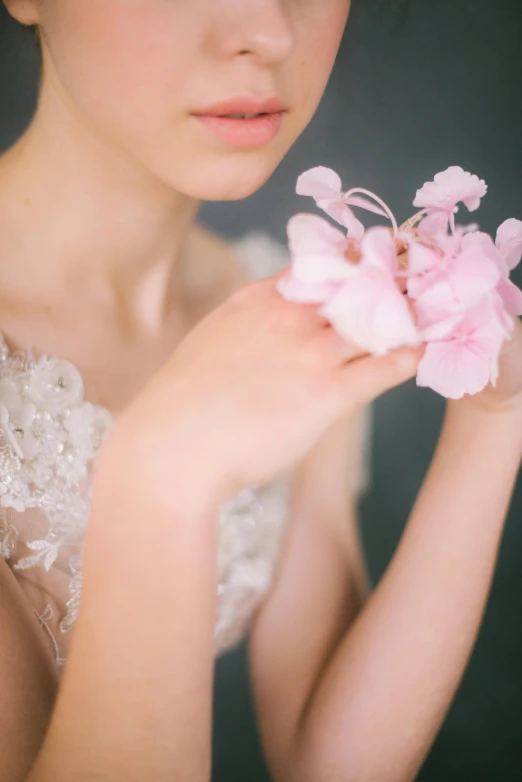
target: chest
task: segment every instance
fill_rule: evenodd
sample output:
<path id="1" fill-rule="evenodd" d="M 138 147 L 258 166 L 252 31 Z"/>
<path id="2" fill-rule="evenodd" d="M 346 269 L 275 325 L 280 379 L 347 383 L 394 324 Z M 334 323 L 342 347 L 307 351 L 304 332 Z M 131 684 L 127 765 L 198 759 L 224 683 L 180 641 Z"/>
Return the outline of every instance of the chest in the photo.
<path id="1" fill-rule="evenodd" d="M 92 323 L 92 318 L 73 329 L 63 327 L 60 321 L 38 322 L 34 324 L 29 320 L 7 331 L 7 343 L 10 355 L 27 353 L 27 350 L 18 351 L 17 345 L 26 345 L 33 355 L 60 356 L 81 371 L 81 381 L 85 397 L 93 403 L 115 412 L 122 411 L 143 388 L 147 382 L 165 363 L 191 328 L 188 321 L 170 324 L 160 336 L 148 338 L 136 338 L 116 333 L 101 323 Z"/>

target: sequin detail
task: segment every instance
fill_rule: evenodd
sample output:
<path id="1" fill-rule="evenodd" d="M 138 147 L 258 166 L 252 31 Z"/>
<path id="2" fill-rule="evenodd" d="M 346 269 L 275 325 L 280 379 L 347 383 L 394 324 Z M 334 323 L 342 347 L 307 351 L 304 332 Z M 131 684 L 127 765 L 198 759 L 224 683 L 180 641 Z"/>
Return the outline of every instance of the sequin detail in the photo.
<path id="1" fill-rule="evenodd" d="M 64 545 L 80 550 L 88 517 L 89 507 L 88 470 L 91 462 L 112 422 L 112 415 L 103 408 L 84 401 L 82 377 L 70 362 L 44 357 L 35 360 L 30 354 L 21 352 L 10 354 L 4 340 L 0 337 L 0 549 L 0 554 L 10 561 L 19 534 L 14 524 L 6 521 L 6 508 L 22 513 L 30 509 L 41 509 L 48 521 L 48 531 L 45 538 L 24 541 L 29 554 L 10 564 L 15 572 L 39 566 L 49 573 Z M 73 569 L 76 559 L 71 556 L 71 596 L 62 625 L 69 627 L 75 620 L 81 584 Z"/>

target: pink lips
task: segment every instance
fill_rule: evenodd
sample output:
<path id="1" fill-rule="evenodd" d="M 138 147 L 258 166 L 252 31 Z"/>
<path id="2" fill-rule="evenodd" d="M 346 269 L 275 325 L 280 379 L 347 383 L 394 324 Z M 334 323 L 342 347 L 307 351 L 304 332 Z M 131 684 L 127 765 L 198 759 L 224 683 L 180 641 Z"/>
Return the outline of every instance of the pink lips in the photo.
<path id="1" fill-rule="evenodd" d="M 240 97 L 211 105 L 193 112 L 192 115 L 200 125 L 226 143 L 238 147 L 254 147 L 264 145 L 275 139 L 281 128 L 287 108 L 278 98 L 270 98 L 262 100 L 251 97 Z M 243 118 L 232 115 L 248 115 Z"/>

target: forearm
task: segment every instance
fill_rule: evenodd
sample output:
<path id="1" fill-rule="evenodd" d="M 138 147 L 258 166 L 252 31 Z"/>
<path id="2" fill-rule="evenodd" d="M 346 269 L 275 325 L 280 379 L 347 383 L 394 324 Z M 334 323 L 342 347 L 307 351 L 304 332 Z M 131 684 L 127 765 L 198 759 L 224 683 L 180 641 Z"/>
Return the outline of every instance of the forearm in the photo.
<path id="1" fill-rule="evenodd" d="M 413 778 L 436 734 L 462 676 L 479 627 L 491 581 L 504 522 L 522 453 L 522 417 L 519 412 L 491 413 L 450 405 L 437 451 L 399 547 L 390 567 L 353 627 L 347 633 L 317 685 L 301 724 L 293 766 L 296 779 L 317 781 L 325 778 L 347 782 L 402 782 Z"/>
<path id="2" fill-rule="evenodd" d="M 84 553 L 82 600 L 60 692 L 44 745 L 30 776 L 29 782 L 72 782 L 76 780 L 142 782 L 203 782 L 209 778 L 216 569 L 216 507 L 207 501 L 200 487 L 192 486 L 184 463 L 171 464 L 172 494 L 178 509 L 155 503 L 138 475 L 127 472 L 125 458 L 116 450 L 98 470 Z"/>

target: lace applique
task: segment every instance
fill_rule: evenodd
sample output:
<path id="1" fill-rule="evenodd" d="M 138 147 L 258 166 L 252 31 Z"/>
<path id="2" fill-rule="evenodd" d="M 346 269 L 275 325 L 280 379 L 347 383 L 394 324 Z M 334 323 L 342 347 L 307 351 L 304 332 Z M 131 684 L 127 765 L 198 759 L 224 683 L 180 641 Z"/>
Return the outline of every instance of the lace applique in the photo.
<path id="1" fill-rule="evenodd" d="M 0 508 L 0 557 L 1 557 L 7 560 L 11 558 L 17 542 L 19 535 L 18 529 L 7 521 L 5 508 Z"/>
<path id="2" fill-rule="evenodd" d="M 80 547 L 87 522 L 89 510 L 89 492 L 87 486 L 89 464 L 99 448 L 105 433 L 112 424 L 112 417 L 106 409 L 84 401 L 82 377 L 70 362 L 44 357 L 36 360 L 26 353 L 10 353 L 4 341 L 0 336 L 0 504 L 2 512 L 0 519 L 0 552 L 6 559 L 11 558 L 18 533 L 13 525 L 7 523 L 5 509 L 10 508 L 20 513 L 35 508 L 41 509 L 49 523 L 45 538 L 24 541 L 30 553 L 13 564 L 13 570 L 26 570 L 38 565 L 49 571 L 65 544 Z M 67 613 L 62 624 L 68 627 L 74 620 L 79 596 L 76 591 L 78 584 L 78 563 L 76 554 L 70 557 L 71 581 L 71 598 L 67 605 Z"/>
<path id="3" fill-rule="evenodd" d="M 64 618 L 60 622 L 59 627 L 62 633 L 68 632 L 76 620 L 79 606 L 82 584 L 81 558 L 80 554 L 73 554 L 69 560 L 69 564 L 71 575 L 71 579 L 69 583 L 69 589 L 70 597 L 66 604 L 67 611 Z"/>
<path id="4" fill-rule="evenodd" d="M 51 629 L 48 620 L 53 617 L 53 611 L 51 605 L 46 605 L 44 611 L 40 613 L 35 610 L 36 616 L 45 633 L 47 634 L 52 645 L 54 653 L 55 663 L 57 667 L 62 667 L 66 662 L 65 658 L 61 656 L 58 642 Z"/>
<path id="5" fill-rule="evenodd" d="M 217 651 L 233 646 L 241 639 L 263 597 L 269 589 L 278 555 L 285 526 L 291 483 L 287 477 L 265 486 L 242 491 L 222 507 L 220 518 L 220 542 L 218 558 L 217 617 L 215 631 L 216 647 Z"/>

